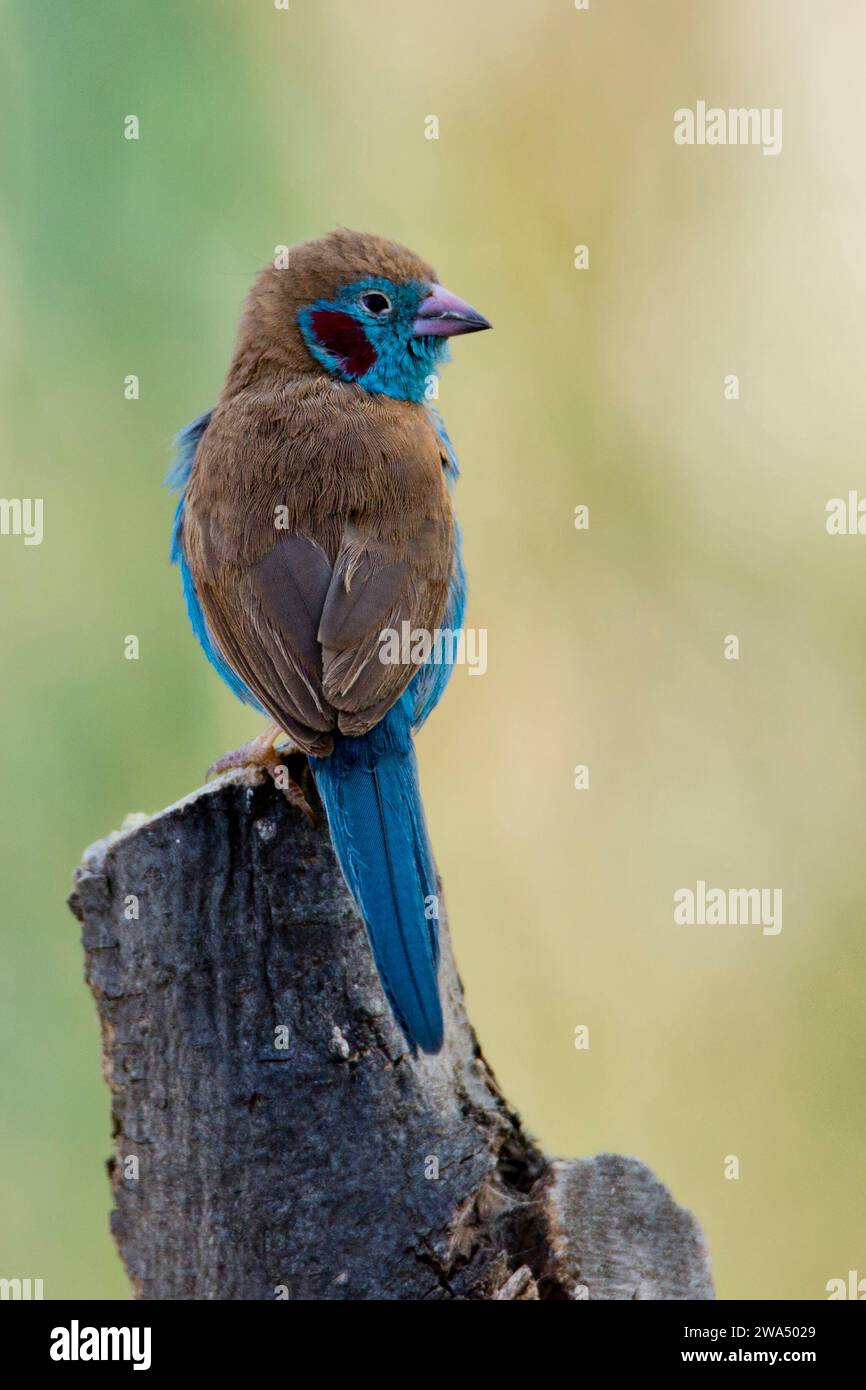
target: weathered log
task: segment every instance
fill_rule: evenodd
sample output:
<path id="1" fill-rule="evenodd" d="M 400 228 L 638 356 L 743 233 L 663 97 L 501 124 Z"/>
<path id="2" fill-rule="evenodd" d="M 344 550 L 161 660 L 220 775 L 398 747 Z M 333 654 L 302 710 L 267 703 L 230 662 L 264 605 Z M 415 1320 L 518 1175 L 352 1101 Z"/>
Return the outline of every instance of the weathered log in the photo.
<path id="1" fill-rule="evenodd" d="M 111 1091 L 115 1151 L 108 1164 L 114 1196 L 112 1228 L 135 1293 L 141 1299 L 705 1299 L 714 1296 L 701 1229 L 639 1161 L 613 1155 L 551 1163 L 528 1135 L 496 1084 L 466 1016 L 445 920 L 441 922 L 446 1043 L 439 1057 L 409 1057 L 379 987 L 364 931 L 336 865 L 323 816 L 315 828 L 270 784 L 231 772 L 152 818 L 137 816 L 86 852 L 69 903 L 82 923 L 87 976 L 101 1020 L 105 1072 Z"/>

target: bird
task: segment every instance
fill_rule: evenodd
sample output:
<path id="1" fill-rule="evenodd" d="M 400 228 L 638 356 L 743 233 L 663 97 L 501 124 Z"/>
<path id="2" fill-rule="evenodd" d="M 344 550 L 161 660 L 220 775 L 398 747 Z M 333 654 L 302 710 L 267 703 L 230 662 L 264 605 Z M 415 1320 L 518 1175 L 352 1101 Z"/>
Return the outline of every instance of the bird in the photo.
<path id="1" fill-rule="evenodd" d="M 270 718 L 266 731 L 216 762 L 212 771 L 253 763 L 274 772 L 279 738 L 306 755 L 343 876 L 363 919 L 381 985 L 411 1055 L 441 1051 L 444 1028 L 438 981 L 439 949 L 437 876 L 420 792 L 413 737 L 442 697 L 455 664 L 455 643 L 433 643 L 435 633 L 458 634 L 464 623 L 466 580 L 453 498 L 459 463 L 435 402 L 439 369 L 449 356 L 451 338 L 491 328 L 484 315 L 442 285 L 431 266 L 409 249 L 381 236 L 341 228 L 298 244 L 259 271 L 246 300 L 229 369 L 216 405 L 180 430 L 168 482 L 177 494 L 170 557 L 179 568 L 189 621 L 208 659 L 236 696 Z M 383 659 L 383 635 L 405 631 L 430 635 L 400 660 Z M 286 794 L 310 809 L 294 785 Z"/>

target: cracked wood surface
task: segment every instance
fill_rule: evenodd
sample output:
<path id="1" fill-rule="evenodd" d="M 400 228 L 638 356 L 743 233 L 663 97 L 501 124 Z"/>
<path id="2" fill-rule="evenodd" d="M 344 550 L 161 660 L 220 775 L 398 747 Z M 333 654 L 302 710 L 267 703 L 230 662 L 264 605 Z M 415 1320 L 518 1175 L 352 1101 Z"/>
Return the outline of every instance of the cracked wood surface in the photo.
<path id="1" fill-rule="evenodd" d="M 267 782 L 231 772 L 153 818 L 136 817 L 85 853 L 70 903 L 81 924 L 87 976 L 100 1018 L 115 1145 L 109 1165 L 113 1194 L 112 1229 L 136 1296 L 145 1299 L 457 1299 L 712 1298 L 708 1259 L 699 1228 L 641 1163 L 612 1155 L 555 1164 L 544 1158 L 500 1093 L 468 1021 L 443 919 L 441 979 L 447 1038 L 440 1056 L 409 1058 L 381 992 L 363 929 L 334 860 L 323 816 L 315 828 Z M 297 778 L 306 776 L 304 761 L 289 761 Z"/>

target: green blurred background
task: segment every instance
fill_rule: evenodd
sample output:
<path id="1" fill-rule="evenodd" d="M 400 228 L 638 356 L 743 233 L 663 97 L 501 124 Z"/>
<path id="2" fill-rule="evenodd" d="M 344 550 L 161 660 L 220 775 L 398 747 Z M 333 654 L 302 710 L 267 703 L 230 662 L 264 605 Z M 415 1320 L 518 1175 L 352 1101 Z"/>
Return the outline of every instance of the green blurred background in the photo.
<path id="1" fill-rule="evenodd" d="M 458 498 L 472 586 L 469 622 L 489 629 L 489 674 L 477 680 L 461 670 L 420 741 L 425 796 L 471 1014 L 504 1089 L 551 1152 L 582 1155 L 605 1149 L 639 1154 L 704 1222 L 721 1297 L 822 1298 L 828 1278 L 865 1271 L 863 1045 L 866 638 L 863 616 L 864 539 L 827 536 L 825 502 L 866 484 L 864 463 L 866 14 L 857 0 L 596 0 L 582 13 L 568 0 L 292 0 L 287 14 L 267 0 L 6 0 L 3 21 L 0 277 L 2 495 L 45 498 L 45 543 L 0 537 L 2 689 L 2 1103 L 0 1107 L 0 1276 L 44 1277 L 46 1298 L 124 1296 L 128 1288 L 108 1232 L 109 1103 L 75 922 L 62 904 L 82 848 L 136 809 L 156 810 L 198 785 L 211 759 L 260 728 L 212 674 L 189 633 L 167 552 L 172 501 L 161 488 L 173 432 L 216 398 L 248 282 L 276 247 L 345 223 L 404 240 L 495 321 L 495 333 L 457 344 L 440 403 L 464 466 Z M 711 885 L 783 887 L 784 929 L 673 927 L 672 892 L 702 877 Z M 784 108 L 783 149 L 676 147 L 672 112 L 697 102 Z M 574 764 L 590 765 L 590 790 L 573 789 Z M 725 634 L 740 636 L 740 661 L 723 660 Z M 590 531 L 573 529 L 576 504 L 590 505 Z M 590 270 L 573 269 L 575 244 L 589 244 Z M 141 660 L 124 660 L 125 635 L 140 636 Z M 724 400 L 726 374 L 739 374 L 741 400 Z M 125 115 L 140 117 L 140 141 L 123 139 Z M 140 401 L 123 399 L 128 373 L 141 377 Z M 590 1051 L 574 1050 L 576 1025 L 590 1027 Z M 427 115 L 440 117 L 440 140 L 423 138 Z M 740 1157 L 740 1180 L 724 1179 L 729 1154 Z"/>

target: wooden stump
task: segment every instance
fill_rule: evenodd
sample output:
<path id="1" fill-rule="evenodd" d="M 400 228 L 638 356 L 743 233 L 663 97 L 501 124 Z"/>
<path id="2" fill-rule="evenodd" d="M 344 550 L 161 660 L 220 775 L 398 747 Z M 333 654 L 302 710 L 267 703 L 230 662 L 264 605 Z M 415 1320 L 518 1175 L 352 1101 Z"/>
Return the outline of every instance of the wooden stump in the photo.
<path id="1" fill-rule="evenodd" d="M 109 1164 L 114 1197 L 112 1228 L 136 1295 L 143 1299 L 708 1299 L 714 1295 L 701 1229 L 638 1160 L 610 1155 L 562 1162 L 544 1158 L 497 1087 L 467 1018 L 445 921 L 441 925 L 445 1045 L 439 1057 L 408 1057 L 379 985 L 365 935 L 334 858 L 323 816 L 315 829 L 271 785 L 231 772 L 152 818 L 136 817 L 86 852 L 69 902 L 81 924 L 87 975 L 101 1021 L 105 1074 L 111 1089 L 115 1153 Z M 303 759 L 292 770 L 305 777 Z"/>

